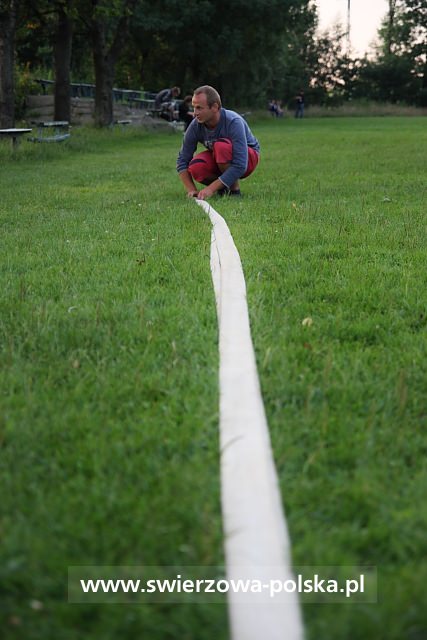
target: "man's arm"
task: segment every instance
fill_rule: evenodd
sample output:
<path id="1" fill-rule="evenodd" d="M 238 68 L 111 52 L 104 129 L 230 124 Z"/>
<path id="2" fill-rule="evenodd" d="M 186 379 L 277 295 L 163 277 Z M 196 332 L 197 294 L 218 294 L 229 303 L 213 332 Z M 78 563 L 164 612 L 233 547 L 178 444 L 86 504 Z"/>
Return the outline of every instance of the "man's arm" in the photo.
<path id="1" fill-rule="evenodd" d="M 187 192 L 187 197 L 195 197 L 198 195 L 198 191 L 190 174 L 187 169 L 186 169 L 178 174 Z"/>
<path id="2" fill-rule="evenodd" d="M 177 163 L 177 172 L 187 192 L 188 197 L 197 196 L 198 192 L 191 175 L 188 170 L 188 167 L 191 160 L 197 147 L 197 135 L 194 129 L 194 123 L 191 123 L 184 135 L 183 143 L 178 154 Z"/>
<path id="3" fill-rule="evenodd" d="M 215 194 L 218 190 L 223 189 L 224 189 L 224 183 L 218 178 L 209 185 L 204 187 L 198 194 L 198 198 L 203 200 L 210 197 Z"/>
<path id="4" fill-rule="evenodd" d="M 221 186 L 224 187 L 230 188 L 235 181 L 242 177 L 246 170 L 248 161 L 248 148 L 244 124 L 242 118 L 237 118 L 230 124 L 228 135 L 232 143 L 233 149 L 232 160 L 228 169 L 220 176 Z"/>

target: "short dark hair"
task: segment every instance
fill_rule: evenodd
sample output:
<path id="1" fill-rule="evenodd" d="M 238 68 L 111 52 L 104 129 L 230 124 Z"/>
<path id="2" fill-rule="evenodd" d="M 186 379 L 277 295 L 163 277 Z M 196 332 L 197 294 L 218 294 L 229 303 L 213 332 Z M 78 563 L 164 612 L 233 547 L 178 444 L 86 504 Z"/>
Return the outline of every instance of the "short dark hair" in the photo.
<path id="1" fill-rule="evenodd" d="M 217 103 L 220 109 L 222 106 L 221 99 L 219 93 L 212 87 L 208 85 L 203 85 L 194 90 L 194 95 L 205 94 L 207 98 L 208 107 L 212 107 L 214 103 Z"/>

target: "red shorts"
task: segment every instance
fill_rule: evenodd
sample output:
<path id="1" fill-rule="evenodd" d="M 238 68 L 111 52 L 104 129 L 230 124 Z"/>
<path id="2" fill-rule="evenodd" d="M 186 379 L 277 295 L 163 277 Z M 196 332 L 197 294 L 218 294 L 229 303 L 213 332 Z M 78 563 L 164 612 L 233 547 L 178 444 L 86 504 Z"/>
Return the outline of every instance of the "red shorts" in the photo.
<path id="1" fill-rule="evenodd" d="M 232 159 L 233 149 L 231 139 L 222 138 L 213 144 L 213 151 L 207 150 L 196 155 L 189 164 L 188 170 L 194 180 L 205 185 L 212 179 L 218 178 L 222 173 L 217 165 L 231 163 Z M 252 148 L 248 146 L 248 162 L 246 171 L 241 178 L 246 178 L 254 171 L 259 161 L 259 154 Z"/>

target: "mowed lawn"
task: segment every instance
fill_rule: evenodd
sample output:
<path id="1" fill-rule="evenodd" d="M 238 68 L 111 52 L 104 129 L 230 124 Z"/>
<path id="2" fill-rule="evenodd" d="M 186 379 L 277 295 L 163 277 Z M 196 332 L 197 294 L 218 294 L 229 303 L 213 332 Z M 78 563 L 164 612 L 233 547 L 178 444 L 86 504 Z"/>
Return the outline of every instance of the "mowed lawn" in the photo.
<path id="1" fill-rule="evenodd" d="M 210 224 L 202 209 L 186 199 L 174 168 L 180 134 L 74 130 L 69 146 L 40 147 L 24 142 L 13 156 L 6 145 L 0 145 L 1 285 L 1 528 L 1 567 L 2 637 L 8 639 L 80 639 L 219 640 L 228 638 L 227 613 L 224 605 L 79 605 L 67 603 L 67 568 L 74 565 L 219 566 L 223 564 L 219 491 L 217 357 L 217 326 L 209 266 Z M 247 282 L 249 308 L 261 382 L 293 548 L 293 564 L 312 567 L 374 565 L 378 572 L 378 604 L 304 605 L 307 638 L 315 640 L 420 640 L 426 636 L 427 476 L 427 373 L 426 126 L 422 118 L 259 120 L 250 123 L 262 146 L 262 161 L 254 176 L 242 184 L 243 200 L 211 200 L 228 223 L 241 256 Z"/>

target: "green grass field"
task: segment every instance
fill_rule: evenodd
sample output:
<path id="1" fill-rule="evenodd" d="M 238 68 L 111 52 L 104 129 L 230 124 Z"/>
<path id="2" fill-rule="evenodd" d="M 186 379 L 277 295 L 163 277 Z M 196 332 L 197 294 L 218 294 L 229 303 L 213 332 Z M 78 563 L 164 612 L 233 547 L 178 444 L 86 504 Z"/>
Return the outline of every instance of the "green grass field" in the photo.
<path id="1" fill-rule="evenodd" d="M 217 322 L 209 267 L 210 223 L 203 211 L 185 197 L 174 167 L 180 134 L 76 129 L 66 145 L 38 146 L 23 142 L 14 154 L 7 144 L 0 144 L 1 294 L 1 423 L 1 636 L 7 640 L 225 640 L 228 636 L 226 606 L 218 604 L 87 605 L 67 603 L 67 567 L 77 565 L 219 566 L 223 565 L 218 455 Z M 255 350 L 296 565 L 375 565 L 378 571 L 378 604 L 305 605 L 303 611 L 308 640 L 421 640 L 426 637 L 427 477 L 427 373 L 426 126 L 423 118 L 288 119 L 275 121 L 260 118 L 250 123 L 262 146 L 262 161 L 254 176 L 242 184 L 243 200 L 211 200 L 229 224 L 244 267 Z"/>

